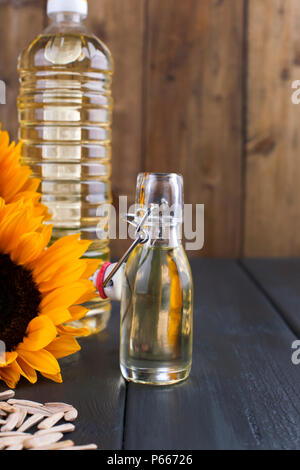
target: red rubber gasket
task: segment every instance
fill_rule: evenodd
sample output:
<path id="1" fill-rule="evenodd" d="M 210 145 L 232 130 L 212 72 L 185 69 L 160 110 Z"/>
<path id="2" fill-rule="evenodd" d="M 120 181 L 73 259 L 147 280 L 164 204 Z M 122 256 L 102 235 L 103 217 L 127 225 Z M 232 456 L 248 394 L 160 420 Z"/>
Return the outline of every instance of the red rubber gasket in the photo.
<path id="1" fill-rule="evenodd" d="M 110 262 L 107 262 L 103 264 L 98 274 L 96 282 L 96 286 L 98 290 L 100 296 L 103 300 L 107 299 L 107 297 L 104 291 L 103 284 L 105 273 L 107 269 L 111 264 Z"/>

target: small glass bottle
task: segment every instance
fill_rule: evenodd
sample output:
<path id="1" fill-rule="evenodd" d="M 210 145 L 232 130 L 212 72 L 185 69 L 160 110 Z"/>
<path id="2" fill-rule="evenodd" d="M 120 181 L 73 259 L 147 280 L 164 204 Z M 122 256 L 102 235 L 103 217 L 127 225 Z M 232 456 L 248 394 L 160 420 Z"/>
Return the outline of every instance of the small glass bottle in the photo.
<path id="1" fill-rule="evenodd" d="M 144 229 L 149 235 L 148 241 L 137 246 L 131 254 L 126 264 L 122 288 L 121 315 L 120 367 L 123 375 L 128 381 L 157 385 L 169 385 L 186 379 L 190 372 L 192 360 L 193 300 L 193 284 L 190 266 L 183 247 L 181 239 L 183 204 L 183 178 L 176 174 L 139 174 L 137 186 L 137 209 L 135 222 L 138 225 L 146 210 L 151 209 L 151 213 L 144 225 Z"/>

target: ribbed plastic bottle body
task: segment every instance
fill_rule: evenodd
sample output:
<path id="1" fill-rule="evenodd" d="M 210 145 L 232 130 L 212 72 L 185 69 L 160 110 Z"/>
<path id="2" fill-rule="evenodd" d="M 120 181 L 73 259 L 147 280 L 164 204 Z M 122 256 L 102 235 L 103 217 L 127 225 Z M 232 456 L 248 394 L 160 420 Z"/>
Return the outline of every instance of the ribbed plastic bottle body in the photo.
<path id="1" fill-rule="evenodd" d="M 47 205 L 52 215 L 53 233 L 53 240 L 69 234 L 80 233 L 82 239 L 87 239 L 93 242 L 86 256 L 99 259 L 99 264 L 109 259 L 109 245 L 108 234 L 104 238 L 100 226 L 107 229 L 108 215 L 104 205 L 111 202 L 111 144 L 112 100 L 111 88 L 113 68 L 111 54 L 104 44 L 94 36 L 69 27 L 64 31 L 47 31 L 38 37 L 20 57 L 19 62 L 20 89 L 18 101 L 19 117 L 19 136 L 22 143 L 22 158 L 24 163 L 30 165 L 35 176 L 41 178 L 42 201 Z M 93 314 L 103 309 L 104 304 L 97 298 L 88 306 Z M 98 239 L 101 231 L 102 237 Z"/>

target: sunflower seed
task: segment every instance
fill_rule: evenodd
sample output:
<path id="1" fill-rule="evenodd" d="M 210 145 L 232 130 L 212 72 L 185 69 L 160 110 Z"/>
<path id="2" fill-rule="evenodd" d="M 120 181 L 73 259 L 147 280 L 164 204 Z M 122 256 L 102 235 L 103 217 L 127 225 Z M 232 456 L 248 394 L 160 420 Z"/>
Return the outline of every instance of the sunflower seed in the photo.
<path id="1" fill-rule="evenodd" d="M 12 431 L 8 432 L 1 432 L 0 434 L 0 438 L 7 437 L 27 437 L 31 436 L 31 434 L 23 432 L 17 431 Z"/>
<path id="2" fill-rule="evenodd" d="M 6 402 L 12 405 L 21 405 L 34 408 L 43 408 L 43 404 L 37 402 L 26 400 L 12 399 L 10 399 Z"/>
<path id="3" fill-rule="evenodd" d="M 10 431 L 11 431 L 15 428 L 18 421 L 20 417 L 19 413 L 16 411 L 17 412 L 10 413 L 6 421 L 6 424 L 1 426 L 1 432 Z"/>
<path id="4" fill-rule="evenodd" d="M 37 447 L 46 446 L 48 446 L 58 441 L 63 437 L 63 433 L 50 433 L 40 436 L 35 436 L 31 438 L 28 438 L 23 442 L 24 448 L 29 449 Z"/>
<path id="5" fill-rule="evenodd" d="M 88 444 L 90 445 L 75 446 L 71 447 L 67 447 L 62 450 L 94 450 L 98 449 L 98 446 L 95 444 Z"/>
<path id="6" fill-rule="evenodd" d="M 27 413 L 32 415 L 36 415 L 37 414 L 41 416 L 46 417 L 51 416 L 52 413 L 44 407 L 42 408 L 38 408 L 32 407 L 25 405 L 18 404 L 17 407 L 19 408 L 26 409 Z"/>
<path id="7" fill-rule="evenodd" d="M 23 443 L 29 437 L 23 436 L 12 436 L 8 437 L 0 438 L 0 445 L 6 447 L 16 444 L 18 445 Z"/>
<path id="8" fill-rule="evenodd" d="M 69 421 L 74 421 L 78 415 L 78 411 L 71 405 L 61 402 L 49 402 L 44 405 L 36 401 L 14 399 L 14 390 L 8 390 L 0 394 L 0 431 L 0 450 L 4 449 L 9 450 L 20 450 L 24 449 L 33 450 L 92 450 L 97 449 L 97 445 L 93 444 L 79 446 L 75 446 L 73 440 L 68 440 L 57 442 L 63 437 L 63 433 L 69 433 L 75 431 L 75 426 Z M 38 430 L 35 434 L 25 432 L 34 426 L 39 423 Z M 56 425 L 64 417 L 66 423 Z M 27 414 L 33 415 L 26 419 Z"/>
<path id="9" fill-rule="evenodd" d="M 57 442 L 52 444 L 48 446 L 44 446 L 32 448 L 31 450 L 62 450 L 67 447 L 71 448 L 70 447 L 74 446 L 74 442 L 70 440 L 66 440 L 66 441 Z"/>
<path id="10" fill-rule="evenodd" d="M 57 412 L 59 413 L 55 413 L 51 416 L 42 421 L 38 426 L 38 429 L 41 429 L 46 430 L 50 428 L 51 428 L 64 417 L 64 412 Z"/>
<path id="11" fill-rule="evenodd" d="M 11 450 L 14 451 L 19 450 L 23 450 L 23 443 L 19 443 L 18 445 L 17 443 L 12 445 L 11 445 L 6 448 L 5 450 L 9 450 L 7 451 Z"/>
<path id="12" fill-rule="evenodd" d="M 27 415 L 27 410 L 24 408 L 18 408 L 19 418 L 19 419 L 16 425 L 16 428 L 19 428 L 23 423 Z"/>
<path id="13" fill-rule="evenodd" d="M 39 414 L 35 414 L 26 420 L 19 429 L 19 432 L 23 432 L 28 430 L 43 419 L 44 417 L 43 415 Z"/>
<path id="14" fill-rule="evenodd" d="M 61 411 L 65 412 L 69 411 L 73 409 L 73 406 L 65 403 L 59 402 L 48 402 L 50 403 L 45 403 L 45 405 L 44 405 L 47 409 L 52 410 L 52 413 Z"/>
<path id="15" fill-rule="evenodd" d="M 13 398 L 15 396 L 15 392 L 12 390 L 7 390 L 7 391 L 0 393 L 0 400 L 5 400 Z"/>
<path id="16" fill-rule="evenodd" d="M 64 419 L 67 421 L 73 421 L 77 419 L 78 415 L 78 412 L 73 406 L 72 410 L 69 411 L 64 414 Z"/>
<path id="17" fill-rule="evenodd" d="M 0 410 L 5 411 L 7 413 L 11 413 L 16 411 L 16 407 L 14 406 L 12 406 L 6 402 L 0 402 Z"/>
<path id="18" fill-rule="evenodd" d="M 63 433 L 72 432 L 75 430 L 75 426 L 73 424 L 69 423 L 65 423 L 65 424 L 60 425 L 47 429 L 43 429 L 39 431 L 36 432 L 35 435 L 41 435 L 48 434 L 54 432 L 61 432 Z"/>

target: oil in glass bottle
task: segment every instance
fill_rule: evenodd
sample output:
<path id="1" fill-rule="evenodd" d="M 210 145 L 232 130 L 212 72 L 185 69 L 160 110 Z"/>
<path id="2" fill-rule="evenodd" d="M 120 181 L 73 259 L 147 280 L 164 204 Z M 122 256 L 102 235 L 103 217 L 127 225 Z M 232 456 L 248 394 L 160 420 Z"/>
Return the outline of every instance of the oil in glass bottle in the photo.
<path id="1" fill-rule="evenodd" d="M 127 261 L 123 283 L 121 305 L 121 328 L 120 365 L 123 376 L 129 381 L 157 385 L 166 385 L 175 383 L 186 379 L 190 372 L 192 360 L 193 304 L 193 284 L 190 266 L 181 241 L 181 233 L 183 206 L 183 181 L 181 176 L 174 174 L 142 174 L 138 176 L 136 224 L 150 207 L 150 214 L 143 228 L 149 235 L 147 242 L 136 247 Z"/>
<path id="2" fill-rule="evenodd" d="M 83 21 L 87 17 L 88 5 L 86 0 L 48 0 L 47 11 L 50 21 L 49 25 L 30 45 L 20 56 L 18 66 L 20 81 L 20 90 L 18 99 L 20 139 L 22 146 L 22 161 L 33 169 L 33 175 L 41 179 L 42 202 L 47 205 L 52 216 L 53 232 L 52 242 L 65 235 L 80 234 L 81 238 L 93 241 L 85 256 L 98 260 L 100 265 L 109 259 L 110 254 L 109 247 L 108 230 L 104 230 L 100 240 L 97 226 L 108 227 L 108 215 L 106 210 L 101 211 L 111 200 L 111 147 L 112 95 L 111 91 L 113 64 L 111 53 L 103 42 L 87 31 Z M 108 300 L 101 300 L 95 293 L 95 298 L 86 303 L 89 313 L 80 326 L 86 326 L 95 332 L 105 327 L 110 314 L 110 304 Z"/>

